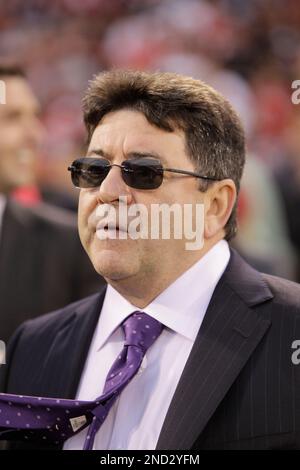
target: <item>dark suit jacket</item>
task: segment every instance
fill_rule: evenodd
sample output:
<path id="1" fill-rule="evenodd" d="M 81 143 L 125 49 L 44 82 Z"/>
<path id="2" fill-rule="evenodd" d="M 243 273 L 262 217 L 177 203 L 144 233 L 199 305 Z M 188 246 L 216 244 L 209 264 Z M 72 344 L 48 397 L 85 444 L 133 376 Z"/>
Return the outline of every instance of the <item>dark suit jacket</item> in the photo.
<path id="1" fill-rule="evenodd" d="M 25 320 L 64 306 L 98 291 L 104 283 L 103 279 L 96 273 L 82 247 L 80 242 L 76 225 L 76 217 L 67 211 L 61 210 L 46 204 L 41 204 L 35 208 L 25 208 L 9 199 L 3 215 L 0 231 L 0 340 L 7 341 L 16 328 Z"/>
<path id="2" fill-rule="evenodd" d="M 267 275 L 263 275 L 251 268 L 236 252 L 232 252 L 230 262 L 216 288 L 171 403 L 158 440 L 157 449 L 279 449 L 300 448 L 300 365 L 294 365 L 291 360 L 293 340 L 300 339 L 300 286 L 291 282 Z M 104 291 L 58 311 L 28 322 L 21 326 L 10 344 L 7 365 L 1 367 L 0 389 L 9 393 L 70 398 L 74 398 L 91 340 L 99 316 L 105 293 Z M 15 448 L 21 448 L 21 444 L 15 444 Z"/>

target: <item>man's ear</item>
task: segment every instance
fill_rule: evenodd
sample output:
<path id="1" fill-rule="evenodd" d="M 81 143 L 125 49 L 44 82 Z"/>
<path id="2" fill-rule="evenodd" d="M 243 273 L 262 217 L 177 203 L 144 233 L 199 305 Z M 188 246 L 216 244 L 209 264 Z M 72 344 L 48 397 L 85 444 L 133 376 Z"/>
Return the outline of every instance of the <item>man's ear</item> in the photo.
<path id="1" fill-rule="evenodd" d="M 236 200 L 237 194 L 236 187 L 234 181 L 230 179 L 225 179 L 215 183 L 207 190 L 205 198 L 205 222 L 204 235 L 207 240 L 215 236 L 223 230 L 231 214 Z"/>

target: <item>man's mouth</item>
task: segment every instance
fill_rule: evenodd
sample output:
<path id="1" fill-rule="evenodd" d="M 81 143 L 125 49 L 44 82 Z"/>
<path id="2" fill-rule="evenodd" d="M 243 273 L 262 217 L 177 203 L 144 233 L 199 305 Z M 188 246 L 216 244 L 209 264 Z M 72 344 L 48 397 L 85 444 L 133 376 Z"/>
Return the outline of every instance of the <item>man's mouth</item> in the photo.
<path id="1" fill-rule="evenodd" d="M 127 233 L 127 227 L 122 226 L 117 223 L 110 221 L 112 222 L 105 221 L 101 221 L 97 224 L 96 229 L 96 233 L 99 234 L 114 232 L 123 232 Z"/>

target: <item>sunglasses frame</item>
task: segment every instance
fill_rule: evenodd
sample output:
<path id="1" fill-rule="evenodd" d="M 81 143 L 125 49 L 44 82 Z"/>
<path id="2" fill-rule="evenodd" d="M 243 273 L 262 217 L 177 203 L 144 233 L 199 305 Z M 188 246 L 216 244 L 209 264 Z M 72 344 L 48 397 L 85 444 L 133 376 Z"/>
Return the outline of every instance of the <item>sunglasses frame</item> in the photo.
<path id="1" fill-rule="evenodd" d="M 125 160 L 120 164 L 111 164 L 108 160 L 103 158 L 99 159 L 90 157 L 82 157 L 73 161 L 71 165 L 67 168 L 71 173 L 72 182 L 75 187 L 79 189 L 91 189 L 99 187 L 107 176 L 110 170 L 114 166 L 119 167 L 121 171 L 122 178 L 126 185 L 135 189 L 142 189 L 147 190 L 156 189 L 162 185 L 163 181 L 163 174 L 165 171 L 194 177 L 199 178 L 210 181 L 220 181 L 221 179 L 198 174 L 200 173 L 185 170 L 170 168 L 164 168 L 159 160 L 153 159 L 155 158 L 145 157 L 133 158 L 129 160 Z M 160 183 L 154 187 L 144 188 L 138 186 L 140 185 L 133 185 L 129 184 L 124 178 L 124 174 L 134 172 L 134 169 L 126 168 L 125 163 L 135 161 L 140 161 L 144 159 L 151 160 L 159 164 L 159 166 L 151 168 L 153 172 L 156 171 L 159 176 L 162 176 Z M 76 165 L 83 163 L 88 163 L 88 160 L 97 161 L 104 161 L 108 163 L 101 168 L 108 168 L 108 171 L 100 183 L 94 186 L 79 186 L 74 183 L 76 172 L 81 174 L 88 173 L 93 174 L 93 171 L 89 170 L 90 169 L 78 168 Z M 94 172 L 94 176 L 95 174 L 98 172 Z"/>

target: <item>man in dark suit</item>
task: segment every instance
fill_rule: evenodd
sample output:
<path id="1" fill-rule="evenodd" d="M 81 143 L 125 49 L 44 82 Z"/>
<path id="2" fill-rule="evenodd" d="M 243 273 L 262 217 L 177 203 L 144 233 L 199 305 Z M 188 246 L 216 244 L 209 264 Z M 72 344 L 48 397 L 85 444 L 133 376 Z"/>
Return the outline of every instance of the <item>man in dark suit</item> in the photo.
<path id="1" fill-rule="evenodd" d="M 101 74 L 92 82 L 84 100 L 84 115 L 89 137 L 88 156 L 72 165 L 72 181 L 81 188 L 79 208 L 79 231 L 81 240 L 95 268 L 109 282 L 102 292 L 60 310 L 26 323 L 19 328 L 9 345 L 6 365 L 1 368 L 0 389 L 6 393 L 94 401 L 101 395 L 112 360 L 121 350 L 125 339 L 120 325 L 136 310 L 144 312 L 162 324 L 164 329 L 147 352 L 138 372 L 122 392 L 95 436 L 94 449 L 277 449 L 300 448 L 300 369 L 296 347 L 300 338 L 300 289 L 298 285 L 282 279 L 259 273 L 248 265 L 227 243 L 236 231 L 235 209 L 245 156 L 243 131 L 235 112 L 219 94 L 202 82 L 173 74 L 157 74 L 115 71 Z M 132 237 L 132 227 L 119 218 L 113 221 L 111 213 L 99 215 L 99 208 L 119 209 L 124 203 L 124 196 L 130 209 L 136 202 L 149 210 L 157 203 L 201 206 L 203 210 L 202 226 L 194 215 L 197 230 L 203 232 L 203 245 L 194 249 L 186 249 L 190 234 L 171 238 Z M 63 449 L 80 449 L 87 438 L 87 428 L 83 427 L 64 443 Z M 54 448 L 15 441 L 9 445 L 13 448 Z M 113 239 L 113 230 L 120 236 Z"/>
<path id="2" fill-rule="evenodd" d="M 86 256 L 79 239 L 76 224 L 73 214 L 44 203 L 32 208 L 24 207 L 8 198 L 3 215 L 0 242 L 0 339 L 6 342 L 19 325 L 26 320 L 66 305 L 73 301 L 80 299 L 99 290 L 105 282 L 97 274 Z"/>
<path id="3" fill-rule="evenodd" d="M 38 117 L 39 105 L 22 71 L 16 67 L 0 66 L 0 78 L 5 84 L 6 103 L 0 104 L 0 340 L 7 341 L 16 328 L 24 321 L 63 306 L 99 290 L 103 282 L 100 276 L 96 274 L 85 254 L 78 236 L 76 218 L 70 213 L 42 203 L 30 208 L 24 207 L 10 199 L 11 192 L 17 188 L 32 184 L 34 180 L 36 162 L 43 131 Z"/>

